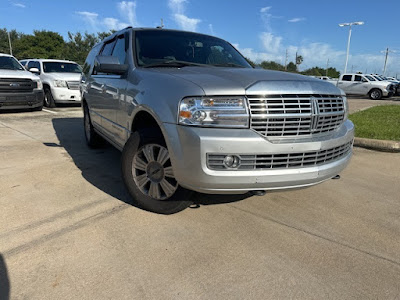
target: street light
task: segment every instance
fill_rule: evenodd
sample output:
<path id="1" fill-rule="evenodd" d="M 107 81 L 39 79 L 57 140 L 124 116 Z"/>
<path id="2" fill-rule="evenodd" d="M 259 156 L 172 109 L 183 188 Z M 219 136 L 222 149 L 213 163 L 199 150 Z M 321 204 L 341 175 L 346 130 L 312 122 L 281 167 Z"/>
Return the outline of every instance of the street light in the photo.
<path id="1" fill-rule="evenodd" d="M 350 41 L 351 35 L 352 25 L 362 25 L 365 23 L 361 21 L 358 22 L 342 23 L 339 24 L 340 27 L 349 26 L 349 31 L 347 47 L 346 60 L 344 72 L 345 74 L 347 71 L 348 59 L 349 53 Z"/>

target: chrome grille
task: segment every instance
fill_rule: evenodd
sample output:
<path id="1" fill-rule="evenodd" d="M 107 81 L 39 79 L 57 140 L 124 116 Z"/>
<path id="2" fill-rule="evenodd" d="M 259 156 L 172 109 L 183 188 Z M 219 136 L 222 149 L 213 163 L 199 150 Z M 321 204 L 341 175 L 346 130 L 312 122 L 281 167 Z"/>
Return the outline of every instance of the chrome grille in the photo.
<path id="1" fill-rule="evenodd" d="M 318 166 L 333 162 L 333 161 L 338 160 L 350 153 L 352 146 L 352 141 L 343 145 L 324 150 L 309 152 L 283 153 L 247 155 L 237 155 L 240 159 L 240 165 L 236 170 L 252 170 L 256 169 L 260 170 L 275 169 L 279 169 L 298 168 Z M 232 170 L 225 167 L 223 163 L 224 157 L 227 155 L 221 154 L 207 154 L 207 164 L 210 169 L 217 170 Z"/>
<path id="2" fill-rule="evenodd" d="M 344 119 L 345 110 L 342 96 L 336 95 L 269 95 L 267 96 L 248 96 L 251 115 L 251 128 L 263 136 L 272 137 L 286 137 L 315 135 L 329 132 L 334 130 L 340 126 Z"/>
<path id="3" fill-rule="evenodd" d="M 68 88 L 68 89 L 75 90 L 79 90 L 79 81 L 69 81 L 67 82 Z"/>

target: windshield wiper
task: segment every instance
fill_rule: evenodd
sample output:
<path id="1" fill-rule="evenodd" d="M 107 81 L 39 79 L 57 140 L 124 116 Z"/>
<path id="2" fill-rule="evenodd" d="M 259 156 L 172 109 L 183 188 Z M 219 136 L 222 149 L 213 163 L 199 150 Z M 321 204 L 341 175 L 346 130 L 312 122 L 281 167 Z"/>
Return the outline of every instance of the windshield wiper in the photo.
<path id="1" fill-rule="evenodd" d="M 148 65 L 143 66 L 144 68 L 148 68 L 167 67 L 176 67 L 178 68 L 188 66 L 204 66 L 204 64 L 201 64 L 184 61 L 174 60 L 167 60 L 169 61 L 165 61 Z"/>
<path id="2" fill-rule="evenodd" d="M 241 68 L 245 68 L 247 67 L 238 64 L 232 63 L 225 63 L 221 64 L 212 64 L 212 66 L 221 67 L 234 67 Z"/>

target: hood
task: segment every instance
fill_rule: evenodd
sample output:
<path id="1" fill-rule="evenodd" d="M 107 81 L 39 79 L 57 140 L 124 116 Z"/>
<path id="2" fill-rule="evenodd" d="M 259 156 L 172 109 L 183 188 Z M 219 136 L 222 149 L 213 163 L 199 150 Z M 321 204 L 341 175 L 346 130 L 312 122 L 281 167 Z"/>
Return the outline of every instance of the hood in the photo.
<path id="1" fill-rule="evenodd" d="M 56 80 L 74 81 L 80 81 L 81 75 L 81 73 L 57 73 L 53 72 L 55 73 L 45 73 L 47 76 L 52 78 Z"/>
<path id="2" fill-rule="evenodd" d="M 260 69 L 240 68 L 200 67 L 186 67 L 182 68 L 159 68 L 158 72 L 167 74 L 194 83 L 204 90 L 205 95 L 240 95 L 281 94 L 295 93 L 318 94 L 341 94 L 341 91 L 332 84 L 324 81 L 306 76 L 291 73 Z"/>
<path id="3" fill-rule="evenodd" d="M 29 79 L 33 79 L 31 80 L 37 79 L 35 80 L 40 79 L 38 76 L 28 71 L 24 70 L 8 70 L 0 69 L 0 78 L 12 78 Z"/>

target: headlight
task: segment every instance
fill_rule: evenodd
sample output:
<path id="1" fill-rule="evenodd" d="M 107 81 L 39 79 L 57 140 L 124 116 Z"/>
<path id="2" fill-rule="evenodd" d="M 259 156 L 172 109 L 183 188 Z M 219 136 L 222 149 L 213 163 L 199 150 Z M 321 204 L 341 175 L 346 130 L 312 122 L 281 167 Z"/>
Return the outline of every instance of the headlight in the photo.
<path id="1" fill-rule="evenodd" d="M 37 84 L 37 89 L 43 89 L 43 85 L 40 79 L 36 79 L 34 80 Z"/>
<path id="2" fill-rule="evenodd" d="M 345 122 L 348 118 L 349 114 L 349 105 L 347 99 L 347 97 L 345 96 L 343 96 L 344 108 L 345 112 L 344 116 L 344 120 Z"/>
<path id="3" fill-rule="evenodd" d="M 62 80 L 55 80 L 54 82 L 54 86 L 57 87 L 67 87 L 67 85 L 66 81 Z"/>
<path id="4" fill-rule="evenodd" d="M 178 124 L 197 126 L 214 127 L 248 128 L 249 124 L 249 115 L 245 97 L 191 97 L 181 100 L 178 115 Z"/>

